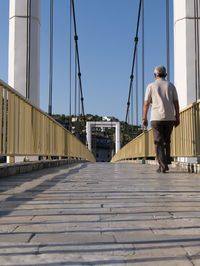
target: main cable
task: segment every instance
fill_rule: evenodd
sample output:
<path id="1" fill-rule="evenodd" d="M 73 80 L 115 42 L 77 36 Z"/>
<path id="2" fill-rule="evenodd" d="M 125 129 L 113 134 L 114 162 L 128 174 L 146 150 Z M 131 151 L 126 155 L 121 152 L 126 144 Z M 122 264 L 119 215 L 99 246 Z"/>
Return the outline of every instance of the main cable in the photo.
<path id="1" fill-rule="evenodd" d="M 75 48 L 76 52 L 75 50 L 77 60 L 78 70 L 79 86 L 80 90 L 81 100 L 82 114 L 85 120 L 84 105 L 83 100 L 84 102 L 83 94 L 81 78 L 80 63 L 79 57 L 78 42 L 78 37 L 76 27 L 75 9 L 74 6 L 74 0 L 71 0 L 72 6 L 73 15 L 74 27 L 74 36 L 75 44 Z"/>
<path id="2" fill-rule="evenodd" d="M 127 122 L 128 116 L 130 104 L 130 100 L 132 87 L 133 79 L 134 67 L 135 63 L 136 53 L 138 41 L 138 35 L 140 19 L 141 9 L 141 5 L 143 0 L 140 0 L 139 4 L 138 15 L 137 24 L 136 33 L 134 41 L 135 41 L 134 52 L 133 57 L 132 68 L 130 78 L 130 82 L 128 98 L 127 107 L 125 122 L 126 124 Z"/>

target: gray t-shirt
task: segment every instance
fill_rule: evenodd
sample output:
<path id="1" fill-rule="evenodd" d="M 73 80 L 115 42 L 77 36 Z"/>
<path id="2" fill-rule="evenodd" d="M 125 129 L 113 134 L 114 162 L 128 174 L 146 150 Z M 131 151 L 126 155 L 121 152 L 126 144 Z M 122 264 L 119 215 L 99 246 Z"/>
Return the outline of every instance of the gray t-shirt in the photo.
<path id="1" fill-rule="evenodd" d="M 147 86 L 145 97 L 145 101 L 146 101 L 152 104 L 151 111 L 151 121 L 176 121 L 175 117 L 174 102 L 178 100 L 178 97 L 177 92 L 175 86 L 171 83 L 165 80 L 166 79 L 159 78 L 152 83 Z"/>

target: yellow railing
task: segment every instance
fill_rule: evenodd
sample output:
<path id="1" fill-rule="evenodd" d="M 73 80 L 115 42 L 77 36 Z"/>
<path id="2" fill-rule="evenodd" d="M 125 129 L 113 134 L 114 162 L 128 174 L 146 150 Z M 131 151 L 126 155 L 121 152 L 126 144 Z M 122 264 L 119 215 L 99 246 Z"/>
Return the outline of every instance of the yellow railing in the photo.
<path id="1" fill-rule="evenodd" d="M 173 129 L 171 141 L 171 155 L 174 157 L 182 156 L 181 157 L 187 156 L 188 157 L 200 157 L 200 100 L 198 102 L 194 104 L 189 106 L 180 112 L 180 125 L 176 128 Z M 154 144 L 153 138 L 152 129 L 149 130 L 141 134 L 126 145 L 112 158 L 112 162 L 131 159 L 137 159 L 142 158 L 155 157 Z"/>
<path id="2" fill-rule="evenodd" d="M 28 102 L 26 99 L 2 81 L 0 81 L 0 155 L 5 156 L 34 156 L 53 157 L 76 158 L 95 162 L 93 154 L 87 149 L 85 145 L 81 142 L 57 122 L 42 111 Z"/>

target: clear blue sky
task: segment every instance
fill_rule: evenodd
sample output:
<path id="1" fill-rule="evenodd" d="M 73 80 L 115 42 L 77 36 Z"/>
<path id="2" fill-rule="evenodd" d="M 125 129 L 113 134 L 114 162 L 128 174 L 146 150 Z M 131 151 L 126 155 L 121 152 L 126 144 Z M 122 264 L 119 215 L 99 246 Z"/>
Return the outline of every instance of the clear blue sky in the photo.
<path id="1" fill-rule="evenodd" d="M 85 113 L 89 113 L 101 115 L 114 116 L 121 120 L 125 119 L 132 61 L 139 0 L 75 0 L 76 17 L 81 68 L 85 110 Z M 54 0 L 54 50 L 53 83 L 53 113 L 65 114 L 69 114 L 69 6 L 69 0 Z M 153 72 L 155 65 L 166 64 L 165 0 L 145 0 L 145 86 L 153 80 Z M 41 88 L 40 105 L 42 110 L 48 111 L 49 65 L 49 0 L 41 0 Z M 0 26 L 0 78 L 7 83 L 8 69 L 8 32 L 9 0 L 0 0 L 1 7 Z M 173 0 L 170 0 L 170 30 L 171 64 L 171 78 L 173 82 Z M 141 93 L 141 30 L 139 36 L 139 121 L 141 124 L 141 112 L 142 108 Z M 74 63 L 74 42 L 73 47 L 72 59 Z M 72 74 L 72 83 L 74 88 L 74 74 Z M 75 108 L 72 104 L 72 112 Z"/>

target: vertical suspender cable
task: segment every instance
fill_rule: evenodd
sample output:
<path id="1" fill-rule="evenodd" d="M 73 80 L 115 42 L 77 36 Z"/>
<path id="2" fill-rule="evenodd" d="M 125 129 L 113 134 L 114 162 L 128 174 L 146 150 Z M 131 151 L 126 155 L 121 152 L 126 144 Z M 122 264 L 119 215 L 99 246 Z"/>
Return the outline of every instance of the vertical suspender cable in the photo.
<path id="1" fill-rule="evenodd" d="M 198 73 L 197 71 L 198 75 L 198 90 L 197 95 L 199 100 L 200 98 L 200 60 L 199 55 L 200 57 L 199 44 L 199 1 L 197 0 L 197 5 L 196 14 L 197 20 L 196 18 L 197 28 L 197 65 Z"/>
<path id="2" fill-rule="evenodd" d="M 49 74 L 49 102 L 48 111 L 49 115 L 52 115 L 52 86 L 53 70 L 53 0 L 50 0 L 50 57 Z"/>
<path id="3" fill-rule="evenodd" d="M 197 2 L 198 1 L 194 0 L 194 26 L 195 42 L 195 81 L 196 97 L 196 102 L 198 99 L 198 76 L 197 61 L 197 22 L 196 24 L 197 18 L 196 10 L 197 8 Z"/>
<path id="4" fill-rule="evenodd" d="M 72 11 L 71 0 L 70 3 L 70 39 L 69 43 L 70 41 L 69 46 L 69 115 L 71 120 L 71 89 L 72 81 L 71 83 L 72 78 L 71 71 L 72 73 L 71 68 L 72 63 L 71 60 L 71 55 L 72 51 L 71 46 L 72 40 L 71 36 L 72 36 Z"/>
<path id="5" fill-rule="evenodd" d="M 197 40 L 196 31 L 196 0 L 194 0 L 194 26 L 195 42 L 195 81 L 196 97 L 196 102 L 198 99 L 198 93 L 197 86 L 198 88 L 197 83 L 197 50 L 196 43 L 197 45 L 196 38 Z"/>
<path id="6" fill-rule="evenodd" d="M 196 43 L 197 49 L 197 78 L 198 82 L 197 89 L 197 98 L 200 99 L 200 66 L 199 57 L 200 53 L 199 48 L 199 0 L 197 0 L 196 3 L 196 26 L 197 24 L 196 28 L 197 34 L 196 33 L 197 37 L 196 35 L 197 41 L 196 39 L 197 45 Z M 197 155 L 197 149 L 198 151 L 197 142 L 197 122 L 196 118 L 197 116 L 195 115 L 194 121 L 195 123 L 195 145 L 196 143 L 195 152 L 196 152 L 195 154 Z M 196 109 L 198 113 L 199 111 L 198 104 L 195 109 Z M 195 113 L 196 114 L 196 111 Z"/>
<path id="7" fill-rule="evenodd" d="M 137 21 L 137 25 L 135 39 L 134 53 L 133 57 L 132 68 L 130 78 L 129 95 L 128 94 L 127 108 L 125 120 L 126 124 L 127 123 L 129 111 L 130 104 L 131 88 L 132 90 L 133 77 L 135 61 L 137 47 L 138 41 L 138 36 L 139 26 L 140 18 L 141 8 L 142 0 L 140 0 L 139 5 L 138 16 Z"/>
<path id="8" fill-rule="evenodd" d="M 76 118 L 76 112 L 77 108 L 76 104 L 77 106 L 77 55 L 75 52 L 75 81 L 74 96 L 74 115 Z"/>
<path id="9" fill-rule="evenodd" d="M 194 23 L 195 41 L 195 77 L 196 95 L 196 102 L 200 97 L 200 74 L 199 55 L 199 20 L 198 18 L 199 14 L 198 9 L 199 7 L 198 0 L 194 0 Z"/>
<path id="10" fill-rule="evenodd" d="M 199 85 L 200 81 L 199 74 L 199 37 L 199 30 L 198 19 L 199 21 L 198 14 L 199 13 L 198 10 L 199 6 L 198 1 L 200 0 L 194 0 L 194 24 L 195 42 L 195 77 L 196 101 L 198 100 L 199 96 Z M 194 124 L 193 137 L 194 149 L 194 153 L 197 157 L 197 132 L 196 113 L 196 107 L 194 104 L 193 109 L 193 116 Z"/>
<path id="11" fill-rule="evenodd" d="M 30 47 L 31 41 L 30 43 L 31 31 L 31 0 L 27 0 L 27 39 L 26 56 L 26 98 L 29 99 L 30 99 Z"/>
<path id="12" fill-rule="evenodd" d="M 167 80 L 170 81 L 170 51 L 169 36 L 169 0 L 166 0 L 166 47 L 167 63 Z"/>
<path id="13" fill-rule="evenodd" d="M 78 104 L 77 109 L 77 137 L 80 138 L 80 123 L 79 125 L 80 119 L 79 120 L 80 116 L 79 118 L 80 114 L 80 84 L 79 86 L 77 98 L 77 106 Z"/>
<path id="14" fill-rule="evenodd" d="M 78 37 L 76 27 L 75 11 L 74 4 L 74 0 L 71 0 L 72 6 L 73 15 L 74 27 L 74 31 L 75 37 L 74 35 L 75 43 L 75 52 L 77 57 L 78 73 L 79 85 L 80 91 L 81 103 L 82 111 L 82 115 L 85 116 L 84 109 L 84 105 L 83 100 L 84 102 L 83 94 L 81 78 L 80 65 L 79 55 L 78 46 Z"/>
<path id="15" fill-rule="evenodd" d="M 136 53 L 136 124 L 138 127 L 138 50 Z"/>
<path id="16" fill-rule="evenodd" d="M 141 114 L 143 114 L 143 110 L 144 94 L 144 70 L 145 72 L 144 67 L 144 1 L 146 0 L 143 0 L 142 3 L 142 107 Z M 137 124 L 138 126 L 138 121 Z"/>
<path id="17" fill-rule="evenodd" d="M 134 95 L 133 90 L 133 86 L 132 84 L 131 95 L 131 123 L 133 126 L 133 122 L 134 114 L 132 113 L 134 113 L 133 109 Z"/>
<path id="18" fill-rule="evenodd" d="M 128 118 L 127 123 L 130 124 L 130 111 L 128 114 Z M 127 128 L 128 128 L 128 127 L 127 126 Z"/>
<path id="19" fill-rule="evenodd" d="M 78 94 L 78 116 L 80 116 L 80 100 L 81 102 L 80 95 L 80 87 L 79 85 Z"/>
<path id="20" fill-rule="evenodd" d="M 75 83 L 74 98 L 74 115 L 76 119 L 75 124 L 75 136 L 77 136 L 78 138 L 79 134 L 79 123 L 77 111 L 77 55 L 75 52 Z"/>

